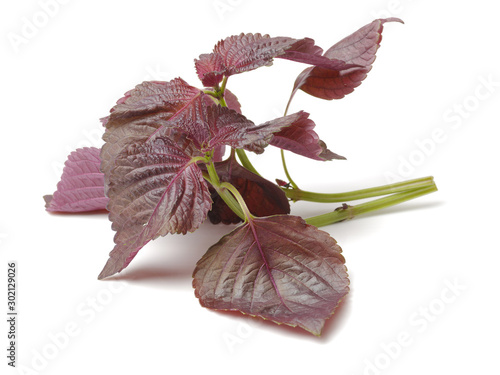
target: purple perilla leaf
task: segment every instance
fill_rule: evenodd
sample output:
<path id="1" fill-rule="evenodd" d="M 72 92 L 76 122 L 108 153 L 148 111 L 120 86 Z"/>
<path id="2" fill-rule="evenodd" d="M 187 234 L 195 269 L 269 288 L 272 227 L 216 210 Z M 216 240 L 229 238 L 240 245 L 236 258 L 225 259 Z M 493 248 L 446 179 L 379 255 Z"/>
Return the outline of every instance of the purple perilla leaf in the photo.
<path id="1" fill-rule="evenodd" d="M 376 53 L 382 38 L 383 24 L 387 22 L 403 22 L 397 18 L 389 18 L 387 19 L 378 19 L 363 27 L 334 45 L 325 52 L 323 57 L 330 59 L 343 61 L 348 65 L 335 68 L 327 67 L 321 64 L 307 68 L 297 77 L 290 99 L 291 100 L 297 91 L 300 89 L 309 94 L 316 97 L 329 100 L 342 98 L 346 95 L 354 91 L 355 87 L 359 86 L 366 77 L 371 68 L 376 56 Z M 349 64 L 354 67 L 348 67 Z"/>
<path id="2" fill-rule="evenodd" d="M 107 131 L 105 137 L 106 143 L 101 154 L 108 190 L 110 219 L 113 223 L 116 244 L 105 267 L 98 278 L 103 278 L 123 270 L 145 244 L 156 237 L 170 233 L 184 233 L 195 230 L 205 218 L 212 202 L 200 168 L 192 161 L 210 151 L 217 152 L 222 146 L 243 147 L 261 153 L 274 132 L 292 124 L 297 115 L 291 115 L 256 126 L 242 115 L 231 109 L 213 104 L 208 96 L 185 87 L 183 81 L 178 80 L 170 84 L 154 85 L 153 99 L 148 97 L 152 92 L 151 85 L 147 84 L 147 98 L 142 97 L 142 88 L 134 94 L 129 94 L 115 107 L 106 123 Z M 155 95 L 165 96 L 164 90 L 173 95 L 167 88 L 180 86 L 180 92 L 188 92 L 177 101 L 172 98 L 159 100 Z"/>
<path id="3" fill-rule="evenodd" d="M 110 111 L 110 115 L 102 120 L 106 130 L 103 138 L 106 142 L 101 151 L 101 169 L 105 174 L 107 186 L 111 168 L 113 168 L 115 159 L 124 149 L 133 144 L 142 144 L 152 137 L 164 123 L 164 121 L 181 116 L 190 106 L 194 99 L 198 97 L 200 93 L 199 89 L 189 86 L 183 79 L 177 78 L 168 82 L 144 82 L 125 94 Z"/>
<path id="4" fill-rule="evenodd" d="M 287 116 L 280 117 L 257 126 L 251 121 L 236 112 L 225 107 L 217 106 L 214 105 L 207 108 L 205 120 L 208 128 L 210 129 L 210 137 L 205 141 L 209 150 L 221 145 L 226 145 L 235 148 L 241 148 L 261 154 L 272 139 L 274 133 L 278 132 L 282 129 L 292 125 L 302 117 L 304 112 L 300 112 Z"/>
<path id="5" fill-rule="evenodd" d="M 235 148 L 241 148 L 258 153 L 262 153 L 271 140 L 274 133 L 278 132 L 284 128 L 292 125 L 304 117 L 304 111 L 271 120 L 257 126 L 241 114 L 232 109 L 213 104 L 206 94 L 201 93 L 191 100 L 188 107 L 184 109 L 182 114 L 165 122 L 148 140 L 152 141 L 157 137 L 164 137 L 169 128 L 179 128 L 188 133 L 190 138 L 194 143 L 197 149 L 204 153 L 216 150 L 222 146 L 229 146 Z"/>
<path id="6" fill-rule="evenodd" d="M 264 218 L 251 219 L 231 232 L 210 248 L 197 264 L 193 274 L 195 293 L 203 306 L 213 309 L 237 311 L 292 326 L 298 326 L 316 335 L 320 335 L 325 322 L 333 313 L 340 300 L 347 294 L 349 281 L 340 248 L 332 237 L 315 227 L 307 224 L 300 217 L 285 215 L 278 215 Z"/>
<path id="7" fill-rule="evenodd" d="M 268 35 L 254 34 L 243 34 L 228 37 L 218 42 L 210 54 L 202 54 L 195 62 L 197 73 L 203 85 L 212 87 L 218 85 L 222 80 L 223 76 L 229 76 L 258 68 L 259 67 L 272 64 L 273 57 L 284 53 L 285 49 L 290 48 L 297 40 L 292 38 L 282 37 L 272 38 Z"/>
<path id="8" fill-rule="evenodd" d="M 221 56 L 215 53 L 208 54 L 204 54 L 200 55 L 198 59 L 195 59 L 195 66 L 198 76 L 202 82 L 204 86 L 209 87 L 214 87 L 218 85 L 222 80 L 226 69 Z"/>
<path id="9" fill-rule="evenodd" d="M 310 38 L 305 38 L 299 40 L 291 47 L 284 52 L 284 54 L 276 56 L 276 57 L 306 64 L 323 67 L 323 68 L 341 70 L 356 67 L 358 66 L 356 64 L 348 63 L 340 59 L 336 59 L 322 54 L 323 53 L 323 49 L 315 44 L 314 40 Z"/>
<path id="10" fill-rule="evenodd" d="M 204 86 L 216 87 L 222 80 L 224 76 L 228 77 L 232 75 L 256 69 L 262 66 L 271 66 L 274 58 L 279 58 L 336 69 L 345 69 L 356 65 L 350 64 L 346 65 L 343 61 L 334 59 L 321 55 L 322 49 L 314 44 L 314 40 L 309 38 L 297 39 L 286 37 L 273 37 L 259 34 L 243 34 L 232 36 L 218 42 L 210 54 L 202 54 L 195 62 L 197 73 Z"/>
<path id="11" fill-rule="evenodd" d="M 314 130 L 315 124 L 312 120 L 308 118 L 309 114 L 302 111 L 300 117 L 289 126 L 274 134 L 270 144 L 276 147 L 293 152 L 300 155 L 316 160 L 325 161 L 323 160 L 344 159 L 344 157 L 336 154 L 327 149 L 325 143 L 319 139 L 319 137 Z"/>
<path id="12" fill-rule="evenodd" d="M 113 230 L 117 232 L 114 239 L 116 245 L 110 254 L 110 258 L 99 276 L 100 280 L 124 269 L 147 242 L 170 233 L 185 233 L 195 231 L 205 219 L 212 203 L 208 187 L 194 158 L 201 155 L 192 142 L 182 130 L 171 128 L 168 137 L 158 137 L 150 144 L 132 145 L 118 155 L 115 160 L 115 165 L 111 171 L 110 182 L 108 194 L 110 199 L 108 207 Z"/>
<path id="13" fill-rule="evenodd" d="M 241 114 L 242 113 L 241 109 L 241 105 L 238 100 L 237 96 L 228 89 L 226 89 L 224 93 L 224 98 L 228 107 L 228 108 L 232 109 Z"/>
<path id="14" fill-rule="evenodd" d="M 52 195 L 43 196 L 46 202 L 46 210 L 52 212 L 63 212 L 72 213 L 105 210 L 109 199 L 104 195 L 104 175 L 100 171 L 100 161 L 99 157 L 100 149 L 94 147 L 86 148 L 77 149 L 69 155 L 64 167 L 61 179 L 57 185 L 57 191 Z"/>
<path id="15" fill-rule="evenodd" d="M 228 89 L 227 88 L 224 92 L 224 98 L 228 107 L 229 108 L 235 111 L 240 114 L 242 113 L 241 109 L 241 105 L 238 100 L 237 96 Z M 223 156 L 225 152 L 226 147 L 222 145 L 223 146 L 220 146 L 215 149 L 214 158 L 215 161 L 221 161 Z"/>

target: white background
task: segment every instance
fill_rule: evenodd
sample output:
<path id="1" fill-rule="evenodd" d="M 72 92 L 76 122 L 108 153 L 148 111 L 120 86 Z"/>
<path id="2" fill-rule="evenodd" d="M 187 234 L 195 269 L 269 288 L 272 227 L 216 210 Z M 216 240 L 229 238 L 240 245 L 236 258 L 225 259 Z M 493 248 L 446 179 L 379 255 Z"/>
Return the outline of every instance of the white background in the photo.
<path id="1" fill-rule="evenodd" d="M 399 0 L 351 1 L 251 1 L 247 0 L 193 1 L 66 1 L 43 11 L 42 1 L 2 2 L 0 12 L 1 38 L 0 100 L 2 104 L 0 230 L 1 311 L 6 310 L 6 261 L 18 261 L 18 316 L 17 371 L 6 366 L 7 323 L 0 328 L 1 372 L 11 374 L 144 374 L 155 373 L 254 374 L 258 372 L 290 374 L 445 374 L 498 373 L 499 302 L 498 165 L 500 66 L 498 11 L 491 0 L 461 1 Z M 303 331 L 233 314 L 213 312 L 201 307 L 191 288 L 191 273 L 198 258 L 230 228 L 207 224 L 188 236 L 167 236 L 147 245 L 125 271 L 111 281 L 96 281 L 113 245 L 113 233 L 106 215 L 52 215 L 45 212 L 42 196 L 54 192 L 67 154 L 78 146 L 100 146 L 100 121 L 123 93 L 144 80 L 169 80 L 179 75 L 193 85 L 199 85 L 192 59 L 210 51 L 219 39 L 242 32 L 262 32 L 273 36 L 310 37 L 325 49 L 375 18 L 398 16 L 406 22 L 386 24 L 377 60 L 365 83 L 341 101 L 322 101 L 298 92 L 290 111 L 308 110 L 319 133 L 333 151 L 346 156 L 349 160 L 322 163 L 289 156 L 290 171 L 302 189 L 329 192 L 340 192 L 390 183 L 389 175 L 400 180 L 434 175 L 440 191 L 408 203 L 325 228 L 343 246 L 351 281 L 351 291 L 319 339 Z M 227 86 L 239 97 L 245 115 L 257 124 L 282 114 L 295 77 L 305 66 L 287 61 L 276 61 L 273 66 L 230 78 Z M 270 149 L 252 161 L 267 178 L 283 178 L 278 153 Z M 331 211 L 338 205 L 295 204 L 291 212 L 306 216 Z M 25 25 L 29 22 L 37 23 L 36 31 Z M 435 134 L 441 134 L 438 142 L 428 140 Z M 427 145 L 425 155 L 417 145 Z"/>

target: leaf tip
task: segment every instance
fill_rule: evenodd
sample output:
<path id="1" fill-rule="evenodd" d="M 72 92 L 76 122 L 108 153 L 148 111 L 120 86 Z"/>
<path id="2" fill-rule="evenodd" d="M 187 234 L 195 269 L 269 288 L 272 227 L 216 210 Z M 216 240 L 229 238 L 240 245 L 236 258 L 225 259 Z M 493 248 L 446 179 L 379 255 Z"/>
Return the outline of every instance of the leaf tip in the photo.
<path id="1" fill-rule="evenodd" d="M 53 195 L 44 195 L 43 198 L 45 202 L 45 207 L 46 211 L 51 211 L 50 206 L 51 202 L 53 198 Z"/>
<path id="2" fill-rule="evenodd" d="M 404 21 L 399 18 L 395 17 L 392 17 L 384 19 L 381 21 L 386 22 L 397 22 L 403 24 L 404 24 Z"/>
<path id="3" fill-rule="evenodd" d="M 110 275 L 106 273 L 104 269 L 103 269 L 100 274 L 99 274 L 97 278 L 98 280 L 102 280 L 108 277 L 109 275 L 110 277 Z"/>
<path id="4" fill-rule="evenodd" d="M 102 280 L 111 276 L 121 271 L 124 268 L 120 269 L 119 265 L 118 267 L 116 262 L 113 262 L 111 256 L 100 273 L 97 278 L 98 280 Z"/>

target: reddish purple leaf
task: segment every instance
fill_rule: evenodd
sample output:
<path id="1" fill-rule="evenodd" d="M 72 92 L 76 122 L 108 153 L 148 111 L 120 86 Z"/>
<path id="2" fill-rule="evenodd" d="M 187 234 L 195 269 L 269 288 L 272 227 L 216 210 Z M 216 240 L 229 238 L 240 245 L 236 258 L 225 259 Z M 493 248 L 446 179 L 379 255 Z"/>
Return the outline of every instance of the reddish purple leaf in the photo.
<path id="1" fill-rule="evenodd" d="M 110 218 L 117 233 L 115 237 L 116 246 L 110 254 L 110 259 L 99 276 L 103 278 L 123 270 L 145 244 L 156 237 L 170 233 L 184 233 L 195 230 L 206 217 L 211 204 L 208 188 L 197 165 L 193 162 L 194 158 L 210 151 L 220 152 L 221 146 L 243 147 L 260 153 L 272 137 L 272 133 L 292 124 L 298 115 L 291 115 L 256 126 L 242 115 L 231 109 L 212 104 L 205 94 L 189 91 L 179 80 L 181 89 L 192 93 L 185 97 L 180 108 L 164 100 L 159 104 L 144 106 L 146 102 L 158 103 L 158 98 L 151 100 L 141 97 L 141 91 L 136 95 L 128 95 L 115 108 L 106 124 L 107 128 L 106 144 L 100 156 L 108 162 L 103 169 L 107 178 Z M 160 89 L 159 96 L 164 94 Z"/>
<path id="2" fill-rule="evenodd" d="M 246 132 L 245 137 L 247 138 L 241 140 L 240 144 L 244 146 L 245 149 L 258 153 L 262 153 L 264 149 L 272 140 L 275 134 L 288 127 L 293 126 L 298 122 L 302 121 L 302 118 L 307 117 L 309 114 L 303 111 L 298 112 L 290 115 L 280 117 L 270 121 L 268 121 Z M 236 134 L 233 138 L 237 138 Z"/>
<path id="3" fill-rule="evenodd" d="M 228 107 L 229 108 L 241 114 L 241 105 L 238 100 L 237 96 L 230 91 L 231 90 L 226 89 L 224 93 L 224 98 Z"/>
<path id="4" fill-rule="evenodd" d="M 99 157 L 100 149 L 92 147 L 90 148 L 80 148 L 70 154 L 66 162 L 61 179 L 57 186 L 57 191 L 52 195 L 48 195 L 44 197 L 46 204 L 46 210 L 52 212 L 66 212 L 71 213 L 92 211 L 105 210 L 108 200 L 104 193 L 104 175 L 100 171 L 100 161 Z"/>
<path id="5" fill-rule="evenodd" d="M 118 101 L 116 106 L 112 108 L 109 116 L 102 120 L 107 129 L 103 137 L 106 142 L 101 151 L 101 158 L 102 162 L 101 169 L 105 174 L 107 186 L 110 171 L 118 154 L 130 145 L 144 143 L 158 131 L 165 121 L 181 116 L 190 106 L 200 93 L 199 89 L 190 86 L 183 80 L 178 78 L 168 82 L 144 82 L 125 94 L 123 98 Z"/>
<path id="6" fill-rule="evenodd" d="M 237 228 L 210 248 L 198 263 L 193 273 L 195 293 L 204 307 L 221 310 L 232 310 L 293 326 L 298 326 L 316 335 L 320 335 L 325 322 L 333 313 L 340 300 L 348 293 L 348 278 L 341 250 L 334 239 L 325 232 L 305 223 L 300 217 L 285 215 L 278 215 L 265 218 L 253 219 Z"/>
<path id="7" fill-rule="evenodd" d="M 314 44 L 314 40 L 309 38 L 297 39 L 286 37 L 271 37 L 266 34 L 242 34 L 229 37 L 217 43 L 211 54 L 203 54 L 194 62 L 199 78 L 205 86 L 218 86 L 224 76 L 228 77 L 232 75 L 256 69 L 262 66 L 271 66 L 274 58 L 281 58 L 303 63 L 326 67 L 332 69 L 344 69 L 356 66 L 352 64 L 346 65 L 343 61 L 330 58 L 322 55 L 322 49 Z"/>
<path id="8" fill-rule="evenodd" d="M 225 107 L 217 106 L 212 106 L 207 108 L 205 121 L 210 132 L 210 138 L 206 138 L 207 149 L 212 149 L 220 145 L 226 145 L 235 148 L 241 148 L 258 153 L 262 153 L 271 140 L 274 134 L 284 128 L 293 124 L 303 116 L 304 112 L 300 112 L 287 116 L 282 117 L 269 121 L 257 126 L 252 122 L 236 112 Z"/>
<path id="9" fill-rule="evenodd" d="M 237 97 L 228 89 L 226 89 L 224 93 L 224 98 L 228 107 L 229 108 L 235 111 L 240 114 L 242 113 L 241 110 L 241 105 L 239 102 Z M 224 155 L 226 147 L 224 145 L 220 145 L 222 146 L 216 147 L 214 155 L 214 161 L 221 161 Z"/>
<path id="10" fill-rule="evenodd" d="M 286 214 L 290 213 L 290 206 L 287 198 L 283 191 L 275 184 L 251 172 L 239 165 L 234 157 L 230 157 L 229 159 L 215 164 L 216 171 L 221 181 L 228 182 L 238 189 L 251 213 L 257 217 L 261 217 L 279 214 Z M 221 222 L 225 224 L 235 224 L 242 221 L 226 204 L 213 188 L 211 189 L 212 199 L 213 200 L 212 209 L 208 214 L 209 219 L 213 224 L 217 224 Z"/>
<path id="11" fill-rule="evenodd" d="M 197 148 L 203 153 L 218 149 L 222 146 L 228 146 L 236 148 L 243 148 L 258 153 L 262 153 L 275 133 L 299 120 L 304 116 L 304 112 L 299 112 L 291 115 L 278 118 L 264 123 L 258 126 L 241 114 L 232 109 L 211 103 L 205 94 L 200 94 L 190 102 L 189 106 L 184 110 L 182 115 L 170 120 L 150 138 L 161 137 L 172 128 L 180 128 L 187 132 Z"/>
<path id="12" fill-rule="evenodd" d="M 224 65 L 226 69 L 225 74 L 228 76 L 255 69 L 259 67 L 272 64 L 273 57 L 283 54 L 285 50 L 293 46 L 297 40 L 289 37 L 276 37 L 272 38 L 268 35 L 254 34 L 242 34 L 235 36 L 231 36 L 220 42 L 214 47 L 214 54 L 221 56 Z"/>
<path id="13" fill-rule="evenodd" d="M 378 49 L 382 38 L 383 24 L 387 22 L 397 22 L 404 23 L 400 18 L 388 18 L 386 19 L 378 19 L 371 22 L 329 48 L 324 55 L 329 58 L 339 59 L 349 63 L 359 65 L 365 68 L 369 68 L 374 61 L 376 52 Z"/>
<path id="14" fill-rule="evenodd" d="M 110 111 L 110 115 L 103 120 L 104 125 L 108 128 L 124 125 L 132 119 L 159 115 L 158 118 L 167 119 L 172 117 L 194 97 L 200 92 L 200 90 L 187 84 L 182 78 L 177 78 L 167 82 L 157 81 L 145 81 L 126 93 L 124 97 L 118 100 L 116 105 Z"/>
<path id="15" fill-rule="evenodd" d="M 157 137 L 163 137 L 173 128 L 181 129 L 187 133 L 197 149 L 203 152 L 207 152 L 229 143 L 225 143 L 218 138 L 224 134 L 231 131 L 237 131 L 242 132 L 251 127 L 256 127 L 253 123 L 244 116 L 233 110 L 213 103 L 208 95 L 201 93 L 195 97 L 190 101 L 189 105 L 184 108 L 182 114 L 163 123 L 162 127 L 150 137 L 149 141 L 153 140 Z"/>
<path id="16" fill-rule="evenodd" d="M 315 45 L 314 40 L 309 38 L 305 38 L 297 41 L 293 46 L 286 50 L 283 54 L 275 57 L 289 60 L 326 68 L 340 70 L 359 66 L 355 64 L 348 64 L 344 61 L 326 56 L 327 55 L 322 55 L 323 51 L 321 47 Z"/>
<path id="17" fill-rule="evenodd" d="M 283 54 L 286 49 L 291 47 L 297 40 L 292 38 L 282 37 L 272 38 L 268 35 L 254 34 L 242 34 L 236 36 L 232 36 L 218 42 L 214 48 L 213 53 L 200 55 L 199 59 L 195 60 L 195 64 L 198 76 L 205 86 L 217 86 L 222 80 L 223 76 L 228 76 L 255 69 L 259 67 L 272 64 L 272 59 L 278 55 Z"/>
<path id="18" fill-rule="evenodd" d="M 396 18 L 390 18 L 388 19 L 378 19 L 360 29 L 342 40 L 333 46 L 324 53 L 323 57 L 334 60 L 344 61 L 347 66 L 335 68 L 329 67 L 322 64 L 312 64 L 317 66 L 306 68 L 297 78 L 290 99 L 291 100 L 299 88 L 309 94 L 316 97 L 329 100 L 342 98 L 346 95 L 354 91 L 355 87 L 359 86 L 366 77 L 371 68 L 376 56 L 376 52 L 380 44 L 384 22 L 403 22 Z"/>
<path id="19" fill-rule="evenodd" d="M 222 81 L 225 70 L 225 67 L 222 58 L 219 54 L 212 53 L 210 54 L 203 54 L 199 56 L 199 59 L 195 59 L 195 67 L 198 75 L 204 86 L 209 87 L 215 87 Z"/>
<path id="20" fill-rule="evenodd" d="M 315 124 L 312 120 L 308 118 L 309 114 L 304 112 L 302 112 L 301 116 L 291 125 L 274 134 L 270 144 L 279 148 L 291 151 L 297 154 L 317 160 L 345 159 L 345 158 L 332 152 L 326 148 L 326 144 L 322 141 L 314 130 Z"/>
<path id="21" fill-rule="evenodd" d="M 98 279 L 105 278 L 123 270 L 131 261 L 142 247 L 151 240 L 169 233 L 184 233 L 191 232 L 198 228 L 205 219 L 211 206 L 210 192 L 200 169 L 193 158 L 200 155 L 183 131 L 172 129 L 168 137 L 155 139 L 152 144 L 132 145 L 117 156 L 114 167 L 111 172 L 109 191 L 110 202 L 108 206 L 110 219 L 113 223 L 112 227 L 116 232 L 115 239 L 116 247 L 110 252 L 110 257 Z"/>

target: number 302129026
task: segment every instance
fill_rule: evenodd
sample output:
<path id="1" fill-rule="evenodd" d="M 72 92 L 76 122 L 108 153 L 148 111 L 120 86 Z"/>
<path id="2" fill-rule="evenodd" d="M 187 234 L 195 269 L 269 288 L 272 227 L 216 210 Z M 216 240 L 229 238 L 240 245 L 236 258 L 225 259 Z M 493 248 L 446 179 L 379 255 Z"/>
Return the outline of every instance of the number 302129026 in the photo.
<path id="1" fill-rule="evenodd" d="M 8 286 L 7 284 L 8 299 L 7 304 L 8 302 L 8 309 L 11 311 L 15 311 L 16 303 L 16 263 L 8 263 L 7 276 L 7 280 Z"/>

